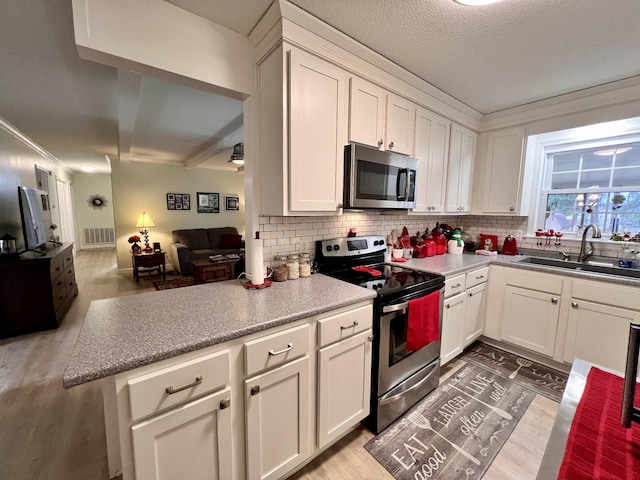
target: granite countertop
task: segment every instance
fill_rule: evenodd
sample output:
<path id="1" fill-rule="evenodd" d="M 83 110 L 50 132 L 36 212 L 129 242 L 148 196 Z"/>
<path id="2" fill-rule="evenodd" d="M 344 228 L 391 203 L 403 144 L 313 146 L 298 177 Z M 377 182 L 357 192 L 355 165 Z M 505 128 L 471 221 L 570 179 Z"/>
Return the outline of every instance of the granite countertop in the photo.
<path id="1" fill-rule="evenodd" d="M 244 289 L 237 280 L 199 285 L 191 287 L 92 301 L 63 376 L 63 387 L 68 388 L 189 352 L 302 319 L 338 308 L 375 298 L 373 291 L 319 274 L 281 283 L 274 282 L 270 288 L 255 290 Z"/>

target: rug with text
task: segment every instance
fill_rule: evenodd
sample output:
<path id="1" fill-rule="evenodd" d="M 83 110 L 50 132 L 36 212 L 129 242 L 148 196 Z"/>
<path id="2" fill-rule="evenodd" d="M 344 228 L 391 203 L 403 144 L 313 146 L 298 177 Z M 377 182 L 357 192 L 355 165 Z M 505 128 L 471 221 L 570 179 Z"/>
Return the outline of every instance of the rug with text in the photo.
<path id="1" fill-rule="evenodd" d="M 449 479 L 477 480 L 482 477 L 535 397 L 534 392 L 504 377 L 474 365 L 465 365 L 398 420 L 378 435 L 365 444 L 365 449 L 398 480 Z"/>
<path id="2" fill-rule="evenodd" d="M 511 380 L 557 402 L 560 402 L 568 379 L 568 374 L 525 358 L 481 342 L 476 342 L 460 356 L 461 360 L 483 367 Z"/>

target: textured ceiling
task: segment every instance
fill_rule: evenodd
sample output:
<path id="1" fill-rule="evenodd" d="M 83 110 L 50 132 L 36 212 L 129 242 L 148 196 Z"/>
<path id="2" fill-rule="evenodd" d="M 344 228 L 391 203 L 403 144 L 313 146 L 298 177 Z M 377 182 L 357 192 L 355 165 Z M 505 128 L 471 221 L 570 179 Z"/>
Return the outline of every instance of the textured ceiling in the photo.
<path id="1" fill-rule="evenodd" d="M 640 75 L 640 2 L 635 0 L 510 0 L 481 7 L 467 7 L 450 0 L 291 0 L 291 2 L 471 107 L 485 114 L 547 98 L 630 77 Z"/>

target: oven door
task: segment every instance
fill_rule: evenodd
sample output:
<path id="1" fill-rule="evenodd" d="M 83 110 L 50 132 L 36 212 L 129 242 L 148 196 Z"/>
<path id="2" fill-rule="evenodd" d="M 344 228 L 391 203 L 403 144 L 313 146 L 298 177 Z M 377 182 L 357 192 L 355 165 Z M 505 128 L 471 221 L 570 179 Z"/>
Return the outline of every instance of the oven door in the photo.
<path id="1" fill-rule="evenodd" d="M 379 397 L 430 363 L 439 358 L 440 354 L 440 340 L 433 342 L 419 350 L 407 353 L 406 348 L 408 313 L 408 301 L 427 295 L 435 290 L 429 290 L 400 299 L 393 303 L 381 305 L 378 371 L 378 387 L 377 396 Z M 440 293 L 441 303 L 440 307 L 439 324 L 440 331 L 442 330 L 443 288 Z"/>

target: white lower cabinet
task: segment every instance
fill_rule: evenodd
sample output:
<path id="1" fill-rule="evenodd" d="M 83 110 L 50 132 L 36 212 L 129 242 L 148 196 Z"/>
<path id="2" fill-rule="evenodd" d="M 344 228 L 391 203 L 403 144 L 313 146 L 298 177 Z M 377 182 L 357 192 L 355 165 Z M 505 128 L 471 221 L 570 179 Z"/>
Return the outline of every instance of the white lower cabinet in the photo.
<path id="1" fill-rule="evenodd" d="M 310 375 L 309 356 L 305 356 L 262 374 L 253 377 L 245 381 L 246 437 L 246 449 L 247 479 L 274 479 L 279 478 L 307 458 L 312 453 L 309 416 L 311 408 L 309 390 Z"/>
<path id="2" fill-rule="evenodd" d="M 559 301 L 557 296 L 551 293 L 537 291 L 509 285 L 505 288 L 504 315 L 502 329 L 502 336 L 503 340 L 548 356 L 553 356 L 559 317 Z"/>
<path id="3" fill-rule="evenodd" d="M 441 336 L 441 365 L 445 364 L 461 353 L 463 352 L 462 341 L 462 324 L 464 316 L 466 300 L 466 295 L 462 293 L 444 300 L 444 305 Z"/>
<path id="4" fill-rule="evenodd" d="M 135 459 L 135 478 L 139 480 L 154 479 L 170 479 L 187 478 L 191 480 L 224 480 L 233 478 L 233 463 L 230 395 L 230 387 L 219 392 L 186 404 L 133 426 L 132 431 L 133 447 Z"/>
<path id="5" fill-rule="evenodd" d="M 369 414 L 370 406 L 370 391 L 371 373 L 372 333 L 370 329 L 351 337 L 318 350 L 318 447 L 322 448 L 350 429 Z"/>
<path id="6" fill-rule="evenodd" d="M 484 315 L 486 282 L 469 289 L 465 292 L 466 297 L 466 301 L 462 331 L 462 337 L 463 345 L 466 346 L 470 344 L 483 334 L 484 328 Z"/>

